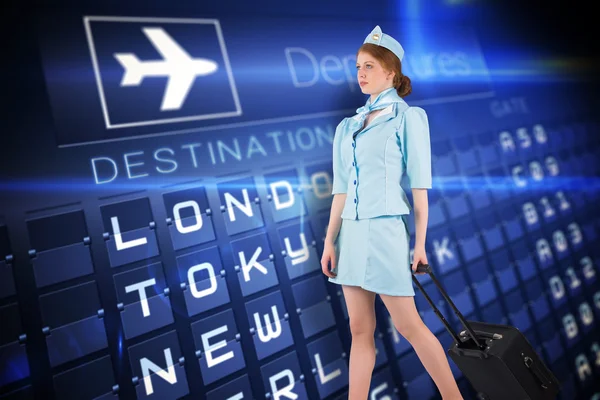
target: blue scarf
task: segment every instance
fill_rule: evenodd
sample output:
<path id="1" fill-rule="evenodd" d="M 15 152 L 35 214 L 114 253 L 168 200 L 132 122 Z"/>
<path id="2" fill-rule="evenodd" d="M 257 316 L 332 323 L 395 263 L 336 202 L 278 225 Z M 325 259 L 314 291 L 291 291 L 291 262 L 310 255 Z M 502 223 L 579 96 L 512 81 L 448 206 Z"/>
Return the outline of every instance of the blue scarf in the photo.
<path id="1" fill-rule="evenodd" d="M 370 96 L 365 105 L 356 110 L 357 116 L 352 117 L 352 126 L 355 133 L 362 129 L 365 120 L 369 113 L 373 111 L 385 108 L 395 103 L 405 102 L 397 93 L 396 89 L 392 87 L 381 92 L 372 103 Z"/>

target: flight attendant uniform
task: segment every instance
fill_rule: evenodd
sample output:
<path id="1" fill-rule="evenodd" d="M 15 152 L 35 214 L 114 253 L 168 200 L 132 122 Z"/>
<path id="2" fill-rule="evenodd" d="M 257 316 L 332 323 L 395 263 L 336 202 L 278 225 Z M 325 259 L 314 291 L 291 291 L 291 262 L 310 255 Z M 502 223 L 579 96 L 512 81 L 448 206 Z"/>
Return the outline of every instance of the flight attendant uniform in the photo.
<path id="1" fill-rule="evenodd" d="M 408 177 L 411 188 L 432 188 L 430 139 L 428 119 L 425 111 L 418 107 L 410 107 L 397 93 L 395 87 L 384 91 L 371 103 L 369 99 L 364 107 L 358 108 L 356 116 L 346 118 L 337 125 L 333 141 L 333 194 L 347 193 L 342 215 L 342 224 L 335 245 L 337 264 L 334 271 L 338 275 L 328 281 L 336 284 L 358 286 L 375 293 L 398 296 L 414 296 L 415 292 L 412 284 L 409 243 L 410 239 L 406 216 L 412 208 L 400 182 L 405 173 Z M 366 117 L 372 110 L 382 110 L 367 126 L 362 127 Z"/>

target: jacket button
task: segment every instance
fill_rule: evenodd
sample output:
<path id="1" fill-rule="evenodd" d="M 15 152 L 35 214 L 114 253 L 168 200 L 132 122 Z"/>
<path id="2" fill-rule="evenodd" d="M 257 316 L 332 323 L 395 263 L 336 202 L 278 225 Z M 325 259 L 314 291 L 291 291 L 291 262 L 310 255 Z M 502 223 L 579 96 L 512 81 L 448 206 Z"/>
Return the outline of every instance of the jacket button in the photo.
<path id="1" fill-rule="evenodd" d="M 355 166 L 355 162 L 352 162 L 352 166 Z"/>
<path id="2" fill-rule="evenodd" d="M 352 147 L 355 147 L 355 143 L 352 143 Z"/>
<path id="3" fill-rule="evenodd" d="M 357 199 L 355 197 L 354 202 L 355 203 L 357 203 Z"/>
<path id="4" fill-rule="evenodd" d="M 355 186 L 357 181 L 355 180 L 354 180 L 354 181 Z"/>

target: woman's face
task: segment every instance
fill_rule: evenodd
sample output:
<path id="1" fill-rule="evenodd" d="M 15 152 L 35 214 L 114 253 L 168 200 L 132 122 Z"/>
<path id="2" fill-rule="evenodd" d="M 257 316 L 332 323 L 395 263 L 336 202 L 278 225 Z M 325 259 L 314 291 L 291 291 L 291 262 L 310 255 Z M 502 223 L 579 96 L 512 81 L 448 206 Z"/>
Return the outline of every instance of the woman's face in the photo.
<path id="1" fill-rule="evenodd" d="M 384 90 L 393 86 L 393 81 L 394 73 L 384 70 L 383 66 L 372 56 L 368 53 L 364 52 L 359 52 L 357 59 L 357 79 L 361 89 L 364 94 L 371 94 L 373 99 Z"/>

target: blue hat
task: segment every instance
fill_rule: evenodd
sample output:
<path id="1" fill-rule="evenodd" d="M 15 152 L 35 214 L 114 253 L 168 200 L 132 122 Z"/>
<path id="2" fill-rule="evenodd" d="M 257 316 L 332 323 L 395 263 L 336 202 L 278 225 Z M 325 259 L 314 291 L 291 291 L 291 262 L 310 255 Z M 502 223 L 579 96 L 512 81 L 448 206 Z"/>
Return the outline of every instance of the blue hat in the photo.
<path id="1" fill-rule="evenodd" d="M 384 47 L 391 51 L 402 61 L 404 50 L 400 43 L 392 37 L 386 34 L 384 34 L 379 26 L 376 26 L 373 30 L 365 39 L 363 43 L 370 43 Z"/>

